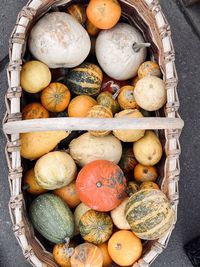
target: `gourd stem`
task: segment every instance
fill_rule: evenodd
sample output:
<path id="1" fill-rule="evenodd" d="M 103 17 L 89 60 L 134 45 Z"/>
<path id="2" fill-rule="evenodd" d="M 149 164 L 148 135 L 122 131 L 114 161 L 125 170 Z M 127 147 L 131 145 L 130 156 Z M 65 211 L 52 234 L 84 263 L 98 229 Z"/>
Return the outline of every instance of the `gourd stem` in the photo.
<path id="1" fill-rule="evenodd" d="M 74 249 L 69 247 L 70 239 L 71 238 L 66 237 L 65 240 L 66 244 L 65 242 L 65 252 L 67 256 L 67 257 L 71 257 L 74 252 Z"/>
<path id="2" fill-rule="evenodd" d="M 136 53 L 139 52 L 141 49 L 149 47 L 152 45 L 149 43 L 138 43 L 134 42 L 132 47 L 135 53 L 136 51 Z"/>

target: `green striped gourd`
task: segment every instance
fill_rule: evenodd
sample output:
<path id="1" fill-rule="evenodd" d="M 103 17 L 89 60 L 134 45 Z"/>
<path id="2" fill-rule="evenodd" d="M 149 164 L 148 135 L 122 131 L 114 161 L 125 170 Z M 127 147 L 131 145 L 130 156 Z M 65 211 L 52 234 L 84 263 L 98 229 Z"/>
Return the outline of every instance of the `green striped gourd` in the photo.
<path id="1" fill-rule="evenodd" d="M 65 203 L 58 197 L 52 194 L 47 193 L 39 196 L 32 203 L 30 207 L 30 218 L 33 225 L 38 232 L 44 237 L 48 240 L 55 243 L 63 243 L 66 238 L 72 238 L 74 231 L 74 221 L 73 216 L 71 211 Z"/>
<path id="2" fill-rule="evenodd" d="M 146 240 L 153 240 L 157 239 L 161 237 L 170 229 L 174 222 L 174 211 L 167 198 L 164 193 L 159 190 L 151 189 L 144 189 L 132 195 L 126 205 L 125 212 L 126 218 L 130 226 L 132 231 L 140 238 Z"/>
<path id="3" fill-rule="evenodd" d="M 98 94 L 100 90 L 102 82 L 103 76 L 101 69 L 96 65 L 91 63 L 84 63 L 79 66 L 71 70 L 68 74 L 66 83 L 71 92 L 72 92 L 77 95 L 85 95 L 94 96 Z"/>

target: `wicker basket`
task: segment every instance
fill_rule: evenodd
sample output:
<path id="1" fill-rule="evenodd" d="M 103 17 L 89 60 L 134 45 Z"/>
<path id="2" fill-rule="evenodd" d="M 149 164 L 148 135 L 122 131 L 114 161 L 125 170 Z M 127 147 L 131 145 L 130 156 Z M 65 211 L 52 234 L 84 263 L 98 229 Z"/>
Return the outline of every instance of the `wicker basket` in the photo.
<path id="1" fill-rule="evenodd" d="M 22 10 L 18 16 L 16 25 L 10 39 L 10 50 L 9 48 L 10 62 L 8 68 L 8 81 L 9 87 L 6 96 L 6 101 L 7 111 L 4 121 L 4 131 L 7 137 L 6 154 L 9 170 L 9 174 L 8 178 L 10 187 L 11 195 L 9 206 L 13 227 L 14 233 L 23 251 L 25 258 L 34 266 L 40 267 L 49 266 L 57 266 L 53 260 L 51 253 L 47 252 L 35 236 L 34 231 L 28 219 L 24 199 L 21 188 L 22 171 L 20 151 L 20 144 L 19 133 L 24 132 L 50 130 L 101 130 L 124 129 L 157 129 L 165 149 L 166 158 L 161 162 L 162 186 L 162 191 L 168 196 L 175 211 L 177 214 L 177 208 L 179 196 L 178 191 L 178 183 L 180 170 L 179 163 L 180 147 L 179 138 L 183 123 L 178 114 L 179 102 L 176 89 L 177 85 L 177 76 L 174 62 L 175 58 L 174 48 L 172 44 L 170 28 L 162 12 L 158 1 L 154 0 L 124 0 L 120 1 L 125 19 L 139 28 L 144 34 L 145 39 L 152 43 L 150 51 L 151 57 L 156 59 L 160 65 L 166 85 L 167 95 L 167 105 L 160 111 L 156 113 L 157 117 L 152 118 L 132 119 L 101 119 L 57 118 L 21 121 L 20 104 L 22 93 L 20 85 L 20 72 L 26 47 L 26 40 L 32 26 L 37 19 L 51 9 L 56 9 L 59 7 L 70 5 L 73 1 L 67 0 L 31 0 Z M 145 267 L 149 266 L 167 245 L 172 229 L 164 237 L 158 240 L 145 243 L 143 257 L 132 266 L 136 267 Z"/>

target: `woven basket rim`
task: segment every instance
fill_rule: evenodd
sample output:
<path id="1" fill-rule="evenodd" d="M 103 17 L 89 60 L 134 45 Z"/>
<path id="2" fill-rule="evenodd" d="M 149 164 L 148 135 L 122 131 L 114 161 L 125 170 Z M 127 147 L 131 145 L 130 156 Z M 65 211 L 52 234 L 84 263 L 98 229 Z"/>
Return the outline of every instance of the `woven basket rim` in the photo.
<path id="1" fill-rule="evenodd" d="M 13 225 L 13 230 L 27 260 L 34 266 L 40 267 L 47 266 L 57 266 L 53 261 L 51 256 L 36 238 L 32 238 L 34 234 L 33 230 L 28 221 L 25 209 L 25 205 L 21 188 L 22 172 L 20 150 L 20 142 L 18 133 L 14 133 L 10 135 L 6 134 L 7 141 L 6 150 L 6 155 L 9 171 L 8 179 L 11 193 L 11 197 L 9 205 L 10 213 Z M 167 91 L 167 102 L 164 115 L 168 118 L 179 118 L 178 110 L 179 108 L 179 101 L 177 93 L 177 84 L 178 80 L 175 65 L 175 55 L 174 48 L 172 43 L 170 27 L 157 0 L 120 0 L 121 3 L 134 8 L 143 19 L 146 15 L 146 20 L 150 23 L 152 36 L 159 49 L 159 64 L 163 73 L 163 78 L 165 82 Z M 19 74 L 22 66 L 22 57 L 27 27 L 34 18 L 39 13 L 43 14 L 49 7 L 74 2 L 69 0 L 30 0 L 27 4 L 21 11 L 18 16 L 16 25 L 11 36 L 9 50 L 10 62 L 7 70 L 9 87 L 5 98 L 7 111 L 4 119 L 4 123 L 13 121 L 17 122 L 21 120 L 20 105 L 21 91 Z M 178 183 L 180 171 L 179 161 L 180 149 L 179 137 L 182 130 L 178 129 L 165 129 L 165 147 L 166 157 L 164 167 L 164 175 L 162 185 L 162 189 L 168 196 L 177 215 L 177 209 L 179 196 L 178 191 Z M 149 243 L 152 248 L 132 267 L 146 267 L 150 265 L 163 250 L 167 245 L 173 228 L 166 235 L 158 240 Z M 173 229 L 177 218 L 175 218 Z M 42 256 L 43 250 L 45 255 Z M 42 262 L 39 258 L 43 258 Z"/>

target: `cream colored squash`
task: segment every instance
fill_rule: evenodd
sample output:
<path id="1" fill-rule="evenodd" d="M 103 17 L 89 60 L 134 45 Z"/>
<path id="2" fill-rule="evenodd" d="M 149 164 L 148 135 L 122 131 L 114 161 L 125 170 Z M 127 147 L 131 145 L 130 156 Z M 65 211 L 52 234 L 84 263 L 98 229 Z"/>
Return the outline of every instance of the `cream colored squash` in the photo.
<path id="1" fill-rule="evenodd" d="M 113 222 L 118 229 L 128 230 L 131 229 L 131 228 L 126 219 L 125 215 L 125 211 L 126 203 L 128 202 L 129 198 L 127 197 L 118 207 L 111 211 L 111 217 L 113 221 Z"/>
<path id="2" fill-rule="evenodd" d="M 62 12 L 54 12 L 44 16 L 44 17 L 39 20 L 33 28 L 30 35 L 29 42 L 29 48 L 33 56 L 39 60 L 47 64 L 51 68 L 58 68 L 62 67 L 69 68 L 75 67 L 83 62 L 88 55 L 90 51 L 90 47 L 91 45 L 89 36 L 85 29 L 78 23 L 76 19 L 69 14 Z"/>
<path id="3" fill-rule="evenodd" d="M 146 131 L 146 132 L 143 138 L 142 138 L 133 144 L 133 149 L 135 157 L 140 164 L 147 166 L 152 166 L 158 163 L 160 160 L 162 156 L 162 146 L 159 139 L 153 131 Z"/>
<path id="4" fill-rule="evenodd" d="M 65 186 L 69 184 L 74 180 L 77 173 L 77 170 L 76 165 L 74 161 L 70 155 L 65 152 L 58 151 L 54 151 L 45 155 L 39 159 L 38 160 L 34 168 L 35 176 L 37 182 L 41 187 L 45 189 L 52 190 L 60 188 Z"/>
<path id="5" fill-rule="evenodd" d="M 122 147 L 121 143 L 117 138 L 110 134 L 110 135 L 103 137 L 96 137 L 90 134 L 91 133 L 86 133 L 71 141 L 69 146 L 70 152 L 70 154 L 75 161 L 79 166 L 83 166 L 95 160 L 108 160 L 117 164 L 119 163 L 122 153 Z"/>
<path id="6" fill-rule="evenodd" d="M 134 142 L 138 140 L 144 136 L 145 130 L 114 130 L 113 133 L 118 139 L 124 142 Z M 126 109 L 128 110 L 124 110 L 116 114 L 115 113 L 115 118 L 142 118 L 143 116 L 141 112 L 139 110 L 135 109 Z"/>
<path id="7" fill-rule="evenodd" d="M 166 103 L 167 99 L 167 94 L 164 82 L 163 80 L 155 76 L 146 76 L 138 81 L 135 87 L 134 94 L 137 104 L 145 110 L 150 111 L 154 111 L 158 110 Z"/>
<path id="8" fill-rule="evenodd" d="M 133 48 L 134 43 L 138 44 L 140 43 L 144 43 L 144 39 L 137 29 L 130 25 L 125 23 L 119 23 L 111 29 L 102 31 L 99 34 L 96 41 L 96 53 L 97 59 L 100 65 L 106 74 L 111 77 L 118 80 L 126 80 L 134 77 L 137 73 L 139 67 L 145 60 L 147 51 L 145 47 L 136 52 Z"/>
<path id="9" fill-rule="evenodd" d="M 79 234 L 79 223 L 81 218 L 87 211 L 91 209 L 91 208 L 86 205 L 85 204 L 81 202 L 76 208 L 74 213 L 75 227 L 75 235 Z"/>
<path id="10" fill-rule="evenodd" d="M 20 151 L 22 157 L 30 160 L 34 160 L 40 157 L 54 149 L 60 141 L 68 137 L 69 133 L 70 132 L 60 131 L 46 131 L 44 132 L 36 132 L 22 133 L 20 136 L 21 143 L 21 147 Z"/>

